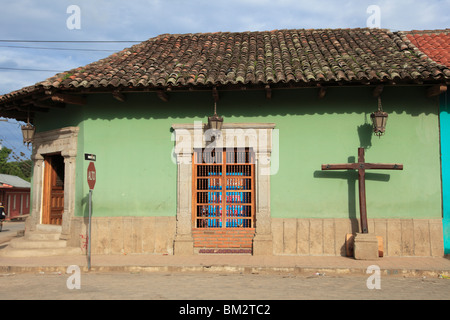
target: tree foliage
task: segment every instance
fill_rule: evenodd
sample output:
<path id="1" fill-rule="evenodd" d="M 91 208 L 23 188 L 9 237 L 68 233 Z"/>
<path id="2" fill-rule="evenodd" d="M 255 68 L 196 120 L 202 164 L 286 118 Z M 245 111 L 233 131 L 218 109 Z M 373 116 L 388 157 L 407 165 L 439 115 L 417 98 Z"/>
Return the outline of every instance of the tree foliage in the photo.
<path id="1" fill-rule="evenodd" d="M 5 147 L 0 148 L 0 173 L 12 175 L 17 176 L 27 181 L 31 181 L 31 171 L 32 161 L 28 160 L 12 161 L 8 162 L 9 157 L 12 151 L 12 150 Z"/>

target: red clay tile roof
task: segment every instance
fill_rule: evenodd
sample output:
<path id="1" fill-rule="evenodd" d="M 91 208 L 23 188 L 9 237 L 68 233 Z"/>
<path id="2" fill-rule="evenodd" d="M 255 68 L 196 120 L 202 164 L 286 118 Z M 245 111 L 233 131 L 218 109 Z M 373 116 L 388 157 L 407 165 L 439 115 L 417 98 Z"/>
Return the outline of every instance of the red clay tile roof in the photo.
<path id="1" fill-rule="evenodd" d="M 23 88 L 0 97 L 0 110 L 4 103 L 37 93 L 43 94 L 44 90 L 90 92 L 94 91 L 133 90 L 176 89 L 224 87 L 259 86 L 268 84 L 274 87 L 281 86 L 314 86 L 318 84 L 331 85 L 335 84 L 426 83 L 448 82 L 450 78 L 450 69 L 437 64 L 428 59 L 423 59 L 422 55 L 412 43 L 401 33 L 397 33 L 382 29 L 359 29 L 350 29 L 277 30 L 262 32 L 227 32 L 173 35 L 169 34 L 161 35 L 121 51 L 89 65 L 58 74 L 35 85 Z"/>
<path id="2" fill-rule="evenodd" d="M 421 51 L 431 59 L 435 61 L 440 64 L 450 67 L 450 29 L 443 30 L 426 30 L 420 31 L 414 30 L 406 34 L 407 38 Z"/>

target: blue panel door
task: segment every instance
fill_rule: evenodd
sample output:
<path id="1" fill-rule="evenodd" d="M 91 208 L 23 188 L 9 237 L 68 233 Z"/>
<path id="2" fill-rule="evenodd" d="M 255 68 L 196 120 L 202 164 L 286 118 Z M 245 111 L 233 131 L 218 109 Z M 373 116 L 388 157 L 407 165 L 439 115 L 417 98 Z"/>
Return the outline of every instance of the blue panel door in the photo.
<path id="1" fill-rule="evenodd" d="M 440 124 L 441 144 L 442 178 L 443 215 L 443 223 L 444 245 L 444 254 L 450 254 L 450 113 L 449 96 L 447 92 L 440 96 Z"/>

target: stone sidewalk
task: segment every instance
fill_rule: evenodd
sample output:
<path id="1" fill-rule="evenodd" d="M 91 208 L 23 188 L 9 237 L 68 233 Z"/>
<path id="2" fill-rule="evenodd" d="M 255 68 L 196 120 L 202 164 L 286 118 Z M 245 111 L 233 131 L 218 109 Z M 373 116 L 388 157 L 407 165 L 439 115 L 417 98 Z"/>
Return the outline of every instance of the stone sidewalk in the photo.
<path id="1" fill-rule="evenodd" d="M 190 256 L 181 256 L 150 254 L 107 255 L 93 255 L 91 259 L 90 270 L 88 270 L 87 255 L 81 255 L 16 258 L 0 256 L 0 273 L 12 273 L 65 272 L 70 265 L 77 265 L 84 272 L 196 272 L 256 273 L 283 273 L 306 274 L 322 274 L 359 275 L 366 274 L 367 267 L 374 265 L 379 267 L 382 275 L 421 277 L 450 277 L 450 259 L 442 257 L 385 257 L 374 260 L 356 260 L 352 258 L 336 256 L 257 256 L 233 254 L 224 255 L 212 254 L 202 254 Z"/>

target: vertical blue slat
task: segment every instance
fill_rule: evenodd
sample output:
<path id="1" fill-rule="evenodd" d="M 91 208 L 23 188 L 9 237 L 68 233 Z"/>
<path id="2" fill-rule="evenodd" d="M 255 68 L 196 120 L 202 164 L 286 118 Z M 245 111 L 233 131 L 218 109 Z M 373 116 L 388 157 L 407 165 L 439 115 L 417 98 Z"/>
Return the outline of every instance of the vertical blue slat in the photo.
<path id="1" fill-rule="evenodd" d="M 440 95 L 440 119 L 441 141 L 441 150 L 442 172 L 442 186 L 443 208 L 443 225 L 444 247 L 444 254 L 450 254 L 450 108 L 447 91 L 446 93 Z"/>

